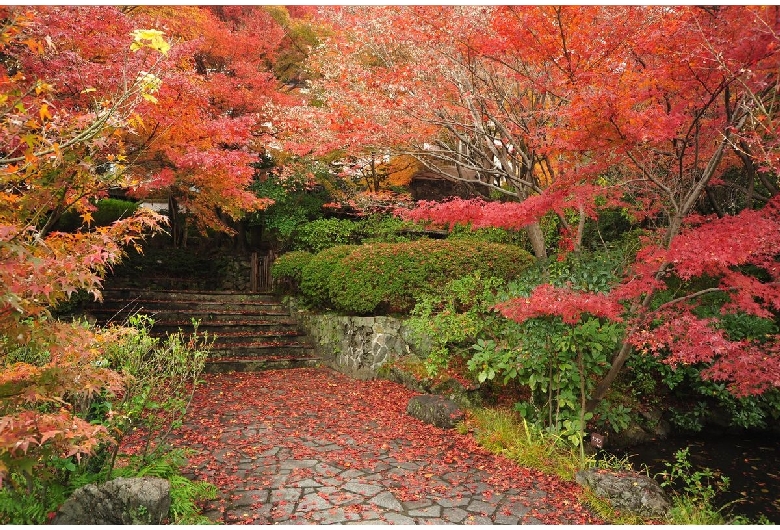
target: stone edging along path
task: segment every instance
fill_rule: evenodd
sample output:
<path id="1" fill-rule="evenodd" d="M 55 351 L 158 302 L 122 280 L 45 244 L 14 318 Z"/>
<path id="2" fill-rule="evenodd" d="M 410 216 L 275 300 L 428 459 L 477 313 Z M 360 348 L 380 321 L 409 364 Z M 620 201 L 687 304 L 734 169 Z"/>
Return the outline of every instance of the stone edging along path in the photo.
<path id="1" fill-rule="evenodd" d="M 415 393 L 396 383 L 381 380 L 357 381 L 324 367 L 249 373 L 208 374 L 197 391 L 185 423 L 177 432 L 175 444 L 197 450 L 185 470 L 194 479 L 211 481 L 224 493 L 221 499 L 208 505 L 206 512 L 211 521 L 231 524 L 601 524 L 578 500 L 581 486 L 520 467 L 477 446 L 472 437 L 422 423 L 406 414 L 407 403 Z"/>

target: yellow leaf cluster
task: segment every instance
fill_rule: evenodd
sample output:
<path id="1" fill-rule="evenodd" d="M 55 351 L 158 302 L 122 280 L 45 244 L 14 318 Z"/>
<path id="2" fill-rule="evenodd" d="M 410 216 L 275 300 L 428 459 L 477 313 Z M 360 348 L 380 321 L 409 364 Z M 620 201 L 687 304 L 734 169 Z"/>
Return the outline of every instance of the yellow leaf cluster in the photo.
<path id="1" fill-rule="evenodd" d="M 147 47 L 157 51 L 165 55 L 170 49 L 170 44 L 165 41 L 162 31 L 151 29 L 139 29 L 132 32 L 131 33 L 135 41 L 129 46 L 131 51 L 135 52 L 142 48 Z"/>

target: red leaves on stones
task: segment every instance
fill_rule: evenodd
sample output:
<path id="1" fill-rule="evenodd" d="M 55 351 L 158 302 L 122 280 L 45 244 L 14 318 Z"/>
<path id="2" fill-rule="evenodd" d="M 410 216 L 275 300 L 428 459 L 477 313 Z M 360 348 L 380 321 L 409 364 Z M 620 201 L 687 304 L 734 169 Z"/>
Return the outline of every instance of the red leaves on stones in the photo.
<path id="1" fill-rule="evenodd" d="M 581 508 L 578 501 L 579 486 L 523 468 L 478 446 L 471 436 L 443 430 L 416 420 L 406 413 L 406 405 L 415 393 L 398 384 L 383 380 L 357 381 L 330 370 L 306 368 L 249 373 L 205 374 L 203 383 L 196 391 L 185 424 L 176 431 L 175 445 L 197 448 L 198 452 L 191 457 L 185 470 L 197 479 L 208 479 L 228 495 L 240 491 L 292 487 L 305 478 L 323 482 L 341 479 L 341 473 L 365 473 L 351 480 L 362 482 L 365 475 L 372 473 L 373 478 L 365 483 L 380 485 L 394 494 L 399 501 L 474 495 L 480 482 L 493 488 L 487 498 L 514 490 L 520 502 L 529 502 L 538 509 L 538 520 L 548 524 L 594 524 L 600 522 Z M 273 505 L 272 517 L 290 515 L 290 502 L 280 497 L 268 499 Z M 315 467 L 304 462 L 300 468 L 289 469 L 285 478 L 279 472 L 279 462 L 317 460 Z M 322 491 L 322 499 L 339 502 L 342 497 Z M 276 484 L 280 477 L 286 479 L 283 486 Z M 523 491 L 534 492 L 525 499 Z"/>

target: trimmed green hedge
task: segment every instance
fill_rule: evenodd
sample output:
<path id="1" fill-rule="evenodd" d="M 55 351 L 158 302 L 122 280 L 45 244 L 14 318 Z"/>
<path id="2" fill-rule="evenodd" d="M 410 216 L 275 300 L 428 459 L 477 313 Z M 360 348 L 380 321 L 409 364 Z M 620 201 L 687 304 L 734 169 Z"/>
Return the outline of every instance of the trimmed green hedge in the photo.
<path id="1" fill-rule="evenodd" d="M 320 308 L 331 307 L 348 314 L 407 313 L 414 307 L 417 295 L 436 292 L 453 280 L 479 271 L 484 274 L 509 280 L 515 278 L 533 263 L 534 259 L 529 253 L 515 246 L 475 241 L 423 240 L 402 243 L 380 243 L 357 246 L 339 246 L 325 251 L 312 258 L 298 269 L 301 275 L 298 284 L 307 304 Z M 278 278 L 283 272 L 287 278 L 296 279 L 289 262 L 301 259 L 297 256 L 285 259 L 288 254 L 276 261 L 283 261 L 284 271 L 275 266 L 274 275 Z"/>
<path id="2" fill-rule="evenodd" d="M 300 282 L 300 291 L 306 303 L 318 307 L 325 307 L 330 305 L 330 280 L 335 270 L 339 268 L 340 262 L 360 247 L 353 245 L 339 245 L 320 252 L 311 258 L 302 270 L 302 278 Z"/>
<path id="3" fill-rule="evenodd" d="M 302 280 L 302 271 L 305 266 L 314 256 L 312 253 L 304 251 L 293 251 L 282 255 L 273 262 L 272 269 L 272 276 L 277 282 L 286 283 L 290 291 L 296 291 L 300 285 Z"/>
<path id="4" fill-rule="evenodd" d="M 92 213 L 93 223 L 94 226 L 107 226 L 120 219 L 127 218 L 131 216 L 135 213 L 139 206 L 136 202 L 110 198 L 105 198 L 97 201 L 96 205 L 97 209 Z M 55 231 L 73 232 L 79 229 L 83 224 L 80 215 L 74 211 L 71 210 L 64 212 L 54 227 Z"/>

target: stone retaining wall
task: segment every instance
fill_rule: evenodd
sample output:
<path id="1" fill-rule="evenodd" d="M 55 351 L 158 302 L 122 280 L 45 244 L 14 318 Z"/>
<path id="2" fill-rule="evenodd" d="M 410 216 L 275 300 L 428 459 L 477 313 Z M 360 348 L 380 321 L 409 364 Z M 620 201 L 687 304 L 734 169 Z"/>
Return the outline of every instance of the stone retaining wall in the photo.
<path id="1" fill-rule="evenodd" d="M 326 365 L 357 379 L 374 379 L 380 368 L 388 362 L 410 354 L 422 354 L 426 351 L 424 344 L 416 344 L 409 330 L 402 320 L 387 316 L 365 317 L 355 317 L 330 314 L 314 314 L 299 310 L 292 301 L 290 314 L 294 315 L 313 341 L 317 354 Z"/>
<path id="2" fill-rule="evenodd" d="M 215 289 L 222 290 L 249 292 L 250 290 L 251 260 L 249 256 L 242 256 L 225 256 L 220 258 L 224 264 L 221 277 L 219 279 L 219 284 Z"/>

